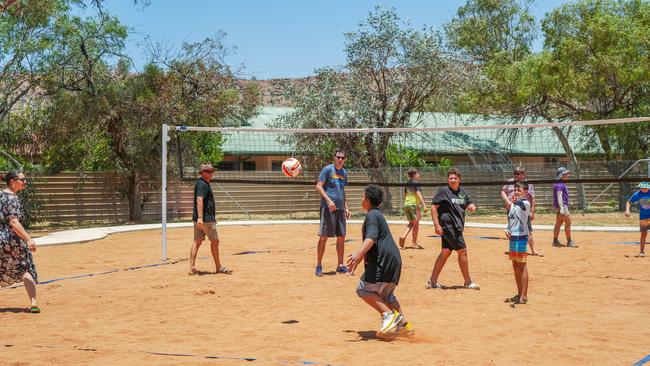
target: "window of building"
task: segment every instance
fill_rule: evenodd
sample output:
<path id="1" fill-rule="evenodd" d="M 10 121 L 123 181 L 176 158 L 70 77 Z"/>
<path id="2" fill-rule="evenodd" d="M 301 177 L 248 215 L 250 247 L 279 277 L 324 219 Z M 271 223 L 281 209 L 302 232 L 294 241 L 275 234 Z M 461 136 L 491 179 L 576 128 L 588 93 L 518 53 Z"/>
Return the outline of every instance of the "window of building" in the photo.
<path id="1" fill-rule="evenodd" d="M 278 160 L 273 160 L 271 163 L 271 170 L 274 171 L 281 171 L 282 161 Z"/>
<path id="2" fill-rule="evenodd" d="M 256 170 L 256 162 L 254 161 L 243 161 L 243 170 L 248 171 L 252 170 Z"/>
<path id="3" fill-rule="evenodd" d="M 237 166 L 239 165 L 237 161 L 222 161 L 218 166 L 217 170 L 228 171 L 238 170 L 239 167 Z"/>

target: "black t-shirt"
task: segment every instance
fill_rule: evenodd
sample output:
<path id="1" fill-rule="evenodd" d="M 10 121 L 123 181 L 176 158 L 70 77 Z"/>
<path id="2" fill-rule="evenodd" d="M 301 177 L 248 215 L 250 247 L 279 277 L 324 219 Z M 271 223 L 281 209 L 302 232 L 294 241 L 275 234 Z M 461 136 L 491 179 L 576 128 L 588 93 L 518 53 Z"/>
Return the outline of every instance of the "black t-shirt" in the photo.
<path id="1" fill-rule="evenodd" d="M 400 253 L 388 227 L 388 225 L 381 211 L 377 208 L 373 208 L 366 215 L 362 228 L 363 241 L 367 238 L 373 239 L 375 243 L 366 253 L 364 262 L 365 270 L 360 280 L 371 283 L 384 282 L 392 282 L 397 284 L 400 278 L 402 263 Z"/>
<path id="2" fill-rule="evenodd" d="M 416 194 L 416 192 L 421 191 L 419 181 L 413 179 L 409 179 L 406 184 L 405 188 L 404 189 L 404 193 L 409 193 Z"/>
<path id="3" fill-rule="evenodd" d="M 216 209 L 216 206 L 212 190 L 210 184 L 202 178 L 201 178 L 196 181 L 194 192 L 193 209 L 193 214 L 192 219 L 195 223 L 198 219 L 197 206 L 196 201 L 197 197 L 203 197 L 203 222 L 216 222 L 216 217 L 215 213 Z"/>
<path id="4" fill-rule="evenodd" d="M 432 200 L 432 205 L 440 205 L 437 207 L 439 222 L 442 228 L 453 228 L 461 231 L 464 229 L 465 213 L 465 209 L 472 203 L 470 198 L 461 186 L 457 191 L 453 191 L 447 186 L 439 190 Z"/>

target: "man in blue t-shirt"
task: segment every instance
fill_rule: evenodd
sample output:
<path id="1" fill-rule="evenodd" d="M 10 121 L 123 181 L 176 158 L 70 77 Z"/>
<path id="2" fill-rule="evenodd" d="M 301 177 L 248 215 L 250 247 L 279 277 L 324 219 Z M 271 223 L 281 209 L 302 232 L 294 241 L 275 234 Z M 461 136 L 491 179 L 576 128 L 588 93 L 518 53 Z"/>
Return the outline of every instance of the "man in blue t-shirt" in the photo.
<path id="1" fill-rule="evenodd" d="M 347 184 L 347 179 L 348 173 L 343 167 L 346 157 L 344 150 L 336 148 L 334 158 L 334 163 L 326 166 L 321 172 L 319 178 L 316 188 L 321 197 L 320 212 L 320 220 L 319 239 L 317 249 L 317 264 L 315 272 L 316 276 L 322 276 L 322 261 L 328 237 L 336 237 L 336 246 L 338 261 L 336 272 L 344 274 L 348 272 L 347 268 L 344 264 L 344 244 L 346 233 L 346 220 L 350 218 L 350 213 L 346 200 L 344 188 Z"/>
<path id="2" fill-rule="evenodd" d="M 644 250 L 647 236 L 650 225 L 650 183 L 646 182 L 643 182 L 638 185 L 639 191 L 635 192 L 627 202 L 626 207 L 625 216 L 629 217 L 631 215 L 630 210 L 631 204 L 638 202 L 639 208 L 640 230 L 640 250 L 639 257 L 645 257 L 645 253 Z"/>

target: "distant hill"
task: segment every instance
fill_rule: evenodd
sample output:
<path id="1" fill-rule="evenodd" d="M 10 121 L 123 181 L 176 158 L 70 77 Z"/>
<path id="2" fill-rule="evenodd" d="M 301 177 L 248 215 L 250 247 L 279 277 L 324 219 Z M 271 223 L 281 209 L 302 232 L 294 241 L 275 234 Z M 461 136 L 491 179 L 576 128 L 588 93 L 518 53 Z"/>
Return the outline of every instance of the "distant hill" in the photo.
<path id="1" fill-rule="evenodd" d="M 242 80 L 239 82 L 243 84 L 248 83 L 252 83 L 257 85 L 262 94 L 262 102 L 263 106 L 272 106 L 287 107 L 292 106 L 289 100 L 285 97 L 284 92 L 285 87 L 289 85 L 298 86 L 305 85 L 313 78 L 309 77 L 307 78 L 286 78 L 280 79 L 258 80 Z"/>

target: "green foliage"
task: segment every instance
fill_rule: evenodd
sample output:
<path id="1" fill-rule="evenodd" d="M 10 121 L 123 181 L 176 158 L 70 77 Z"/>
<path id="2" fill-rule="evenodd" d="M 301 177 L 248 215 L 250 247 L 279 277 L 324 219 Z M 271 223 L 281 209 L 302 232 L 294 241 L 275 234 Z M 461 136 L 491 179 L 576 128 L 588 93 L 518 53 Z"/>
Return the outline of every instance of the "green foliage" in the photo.
<path id="1" fill-rule="evenodd" d="M 650 103 L 650 64 L 648 60 L 648 51 L 650 44 L 650 3 L 636 0 L 614 1 L 581 0 L 574 3 L 564 5 L 551 12 L 543 22 L 543 29 L 545 36 L 545 69 L 553 78 L 548 78 L 548 95 L 553 101 L 559 111 L 576 119 L 602 119 L 641 116 L 647 115 Z M 645 157 L 649 147 L 650 130 L 645 123 L 632 126 L 593 126 L 589 138 L 595 136 L 609 159 L 636 159 Z"/>
<path id="2" fill-rule="evenodd" d="M 446 177 L 447 173 L 454 165 L 453 161 L 451 159 L 445 158 L 441 158 L 438 162 L 435 167 L 435 170 L 440 174 Z"/>
<path id="3" fill-rule="evenodd" d="M 535 30 L 535 19 L 528 11 L 531 0 L 470 0 L 457 10 L 457 15 L 445 27 L 448 42 L 452 49 L 462 51 L 473 60 L 481 62 L 488 62 L 497 58 L 507 62 L 514 62 L 523 58 L 530 54 L 532 43 L 536 37 Z"/>
<path id="4" fill-rule="evenodd" d="M 396 144 L 390 144 L 386 150 L 387 160 L 390 166 L 415 167 L 422 167 L 426 166 L 426 161 L 422 159 L 421 155 L 417 150 L 410 148 L 403 147 Z"/>
<path id="5" fill-rule="evenodd" d="M 282 117 L 275 127 L 296 128 L 395 128 L 415 125 L 419 122 L 411 119 L 412 113 L 423 111 L 433 96 L 444 94 L 453 73 L 449 72 L 450 67 L 442 53 L 440 36 L 430 28 L 415 30 L 402 23 L 394 9 L 376 7 L 360 25 L 357 31 L 345 34 L 347 60 L 345 65 L 338 67 L 329 67 L 316 70 L 316 76 L 302 89 L 290 88 L 286 94 L 297 110 Z M 312 153 L 324 162 L 331 161 L 331 151 L 335 145 L 344 148 L 349 158 L 347 165 L 372 169 L 378 169 L 389 164 L 387 149 L 391 137 L 391 133 L 367 134 L 339 134 L 305 135 L 292 139 L 297 142 L 296 151 Z M 383 181 L 383 177 L 377 176 L 377 181 Z"/>
<path id="6" fill-rule="evenodd" d="M 18 193 L 21 202 L 23 217 L 21 223 L 27 230 L 36 224 L 43 221 L 46 217 L 42 211 L 42 207 L 44 203 L 44 198 L 39 195 L 39 191 L 33 183 L 41 178 L 30 176 L 29 179 L 29 184 L 27 184 L 26 188 Z"/>

